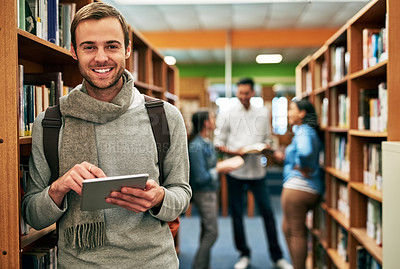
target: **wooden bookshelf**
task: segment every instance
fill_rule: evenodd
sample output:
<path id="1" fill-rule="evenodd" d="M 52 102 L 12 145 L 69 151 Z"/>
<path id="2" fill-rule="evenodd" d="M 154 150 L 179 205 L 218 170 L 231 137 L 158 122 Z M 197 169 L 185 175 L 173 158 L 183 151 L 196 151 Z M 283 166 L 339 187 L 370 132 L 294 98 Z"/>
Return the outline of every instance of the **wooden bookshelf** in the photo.
<path id="1" fill-rule="evenodd" d="M 72 58 L 68 50 L 18 28 L 18 1 L 5 1 L 0 11 L 0 28 L 1 32 L 0 47 L 0 56 L 5 64 L 0 67 L 0 120 L 0 178 L 0 203 L 2 207 L 0 211 L 0 268 L 22 268 L 21 253 L 28 250 L 55 230 L 55 224 L 40 231 L 32 231 L 27 235 L 21 236 L 20 227 L 20 161 L 29 157 L 32 140 L 31 137 L 19 137 L 18 130 L 18 106 L 19 102 L 18 89 L 18 65 L 24 65 L 24 73 L 62 72 L 62 78 L 66 86 L 74 87 L 82 82 L 82 77 L 79 72 L 76 62 Z M 134 83 L 141 92 L 157 97 L 172 103 L 178 101 L 178 71 L 176 67 L 167 65 L 163 60 L 163 56 L 142 37 L 140 33 L 131 28 L 130 37 L 133 49 L 139 50 L 136 69 L 139 78 Z M 76 3 L 76 10 L 95 0 L 60 0 L 60 3 Z M 126 68 L 134 74 L 134 66 L 133 55 L 126 61 Z"/>
<path id="2" fill-rule="evenodd" d="M 365 248 L 378 264 L 384 265 L 383 248 L 377 244 L 375 240 L 367 235 L 367 209 L 368 201 L 373 200 L 382 208 L 386 206 L 383 200 L 383 191 L 365 181 L 365 155 L 363 150 L 366 145 L 377 144 L 379 149 L 382 142 L 400 140 L 400 125 L 395 121 L 400 115 L 398 107 L 400 100 L 400 92 L 395 89 L 400 82 L 400 68 L 400 46 L 398 40 L 400 32 L 400 2 L 396 0 L 372 0 L 332 36 L 322 47 L 299 63 L 296 69 L 296 97 L 301 98 L 306 98 L 314 104 L 317 114 L 321 116 L 322 98 L 328 98 L 329 102 L 328 113 L 328 126 L 321 128 L 325 134 L 325 164 L 326 200 L 322 208 L 325 212 L 327 224 L 324 228 L 327 235 L 324 242 L 315 242 L 316 235 L 320 234 L 318 227 L 313 228 L 313 243 L 322 245 L 325 249 L 327 268 L 357 268 L 357 250 L 360 246 Z M 387 129 L 363 130 L 359 125 L 359 113 L 361 113 L 360 94 L 361 89 L 375 89 L 378 93 L 378 85 L 382 82 L 386 82 L 387 94 Z M 388 56 L 376 62 L 363 60 L 363 28 L 383 28 L 387 29 Z M 335 167 L 336 156 L 332 156 L 334 148 L 333 141 L 334 136 L 345 137 L 349 156 L 349 172 L 347 173 Z M 343 228 L 347 231 L 348 237 L 347 247 L 348 261 L 344 261 L 337 253 L 337 249 L 332 248 L 332 242 L 336 242 L 334 236 L 335 225 Z M 335 203 L 338 181 L 347 186 L 350 214 L 348 220 L 337 209 Z M 348 127 L 339 127 L 337 119 L 339 113 L 337 96 L 342 93 L 347 97 L 346 112 Z M 346 52 L 344 59 L 345 72 L 338 76 L 334 76 L 337 65 L 334 54 L 338 52 L 335 48 L 341 45 Z M 323 77 L 321 72 L 323 64 L 328 65 L 328 81 L 323 81 Z M 312 90 L 307 92 L 310 80 Z M 307 77 L 311 71 L 312 78 Z M 337 224 L 331 226 L 332 221 Z"/>

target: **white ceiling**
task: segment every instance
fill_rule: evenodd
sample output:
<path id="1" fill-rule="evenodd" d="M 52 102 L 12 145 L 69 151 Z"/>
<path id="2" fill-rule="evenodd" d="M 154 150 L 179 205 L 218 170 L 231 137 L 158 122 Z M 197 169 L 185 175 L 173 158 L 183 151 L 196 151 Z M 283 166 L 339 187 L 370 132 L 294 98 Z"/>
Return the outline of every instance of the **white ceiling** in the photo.
<path id="1" fill-rule="evenodd" d="M 121 11 L 131 26 L 140 32 L 167 31 L 205 31 L 209 30 L 274 29 L 331 28 L 339 28 L 365 5 L 370 0 L 281 0 L 277 0 L 246 4 L 186 4 L 174 5 L 158 4 L 152 5 L 151 0 L 143 1 L 147 4 L 132 5 L 118 4 L 116 0 L 102 0 L 113 5 Z M 157 48 L 164 55 L 172 55 L 177 59 L 177 63 L 224 63 L 225 59 L 224 48 L 218 49 L 194 49 L 190 48 L 178 49 Z M 317 48 L 290 48 L 246 49 L 236 49 L 232 51 L 232 62 L 254 62 L 255 56 L 260 53 L 283 53 L 284 62 L 298 62 L 306 56 L 314 52 Z M 133 2 L 133 0 L 125 0 L 125 2 Z"/>

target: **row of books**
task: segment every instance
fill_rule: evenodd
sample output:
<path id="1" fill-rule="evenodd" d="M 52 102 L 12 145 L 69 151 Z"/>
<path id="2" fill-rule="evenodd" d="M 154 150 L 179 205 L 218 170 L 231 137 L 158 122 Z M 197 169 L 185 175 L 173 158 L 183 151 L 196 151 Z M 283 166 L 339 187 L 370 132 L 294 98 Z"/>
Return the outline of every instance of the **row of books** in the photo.
<path id="1" fill-rule="evenodd" d="M 60 3 L 59 0 L 18 0 L 18 13 L 19 18 L 18 23 L 19 28 L 67 49 L 70 49 L 71 38 L 70 31 L 70 26 L 76 11 L 76 3 Z"/>
<path id="2" fill-rule="evenodd" d="M 57 105 L 60 97 L 68 94 L 71 88 L 64 85 L 61 72 L 37 73 L 24 73 L 24 66 L 19 64 L 19 90 L 18 88 L 19 96 L 19 136 L 30 136 L 33 122 L 39 113 L 45 110 L 49 106 Z"/>
<path id="3" fill-rule="evenodd" d="M 363 183 L 368 186 L 372 188 L 377 190 L 382 191 L 383 178 L 382 175 L 382 151 L 381 144 L 373 143 L 368 144 L 366 142 L 363 146 Z"/>
<path id="4" fill-rule="evenodd" d="M 332 160 L 331 166 L 340 171 L 344 173 L 349 173 L 350 169 L 349 154 L 349 146 L 347 142 L 347 137 L 344 135 L 333 134 L 331 137 L 332 156 L 331 160 Z"/>
<path id="5" fill-rule="evenodd" d="M 342 261 L 348 262 L 348 232 L 345 228 L 341 226 L 337 226 L 336 230 L 335 227 L 333 230 L 337 232 L 337 240 L 336 244 L 338 255 L 344 260 Z"/>
<path id="6" fill-rule="evenodd" d="M 343 213 L 346 218 L 349 219 L 350 215 L 349 198 L 347 184 L 343 183 L 339 183 L 338 189 L 337 200 L 337 209 L 342 213 Z"/>
<path id="7" fill-rule="evenodd" d="M 366 231 L 368 236 L 375 240 L 375 241 L 378 246 L 382 246 L 382 207 L 381 203 L 377 201 L 370 198 L 368 198 L 367 205 L 367 212 Z"/>
<path id="8" fill-rule="evenodd" d="M 314 81 L 315 89 L 324 88 L 328 86 L 328 64 L 326 60 L 325 59 L 322 61 L 316 61 L 316 63 L 314 67 Z"/>
<path id="9" fill-rule="evenodd" d="M 359 269 L 382 269 L 382 265 L 378 263 L 368 251 L 362 246 L 357 246 L 356 251 L 356 262 L 357 260 L 356 268 Z"/>
<path id="10" fill-rule="evenodd" d="M 50 240 L 50 241 L 46 243 L 40 244 L 31 249 L 27 251 L 23 252 L 21 260 L 22 260 L 22 269 L 58 269 L 57 262 L 57 247 L 55 243 L 54 245 L 54 240 Z"/>
<path id="11" fill-rule="evenodd" d="M 21 200 L 26 191 L 26 186 L 29 173 L 29 166 L 26 160 L 25 162 L 22 161 L 20 165 L 20 190 Z M 20 234 L 22 235 L 26 235 L 30 233 L 31 227 L 30 225 L 26 223 L 22 216 L 21 215 L 20 222 Z"/>
<path id="12" fill-rule="evenodd" d="M 331 81 L 339 81 L 347 76 L 349 64 L 350 59 L 350 55 L 345 46 L 332 46 L 330 50 L 331 62 Z"/>
<path id="13" fill-rule="evenodd" d="M 359 130 L 369 130 L 377 132 L 382 132 L 387 131 L 388 106 L 387 87 L 385 82 L 381 82 L 376 89 L 361 89 L 359 93 L 359 104 L 358 127 Z"/>
<path id="14" fill-rule="evenodd" d="M 321 118 L 327 118 L 328 116 L 328 106 L 330 101 L 330 125 L 334 127 L 345 128 L 350 128 L 350 100 L 348 96 L 344 93 L 339 93 L 337 88 L 330 89 L 329 100 L 324 100 L 322 104 L 322 109 L 320 110 L 324 113 Z M 325 119 L 324 124 L 328 122 L 328 119 Z"/>
<path id="15" fill-rule="evenodd" d="M 366 69 L 375 65 L 380 62 L 386 60 L 388 56 L 388 44 L 387 31 L 386 27 L 382 28 L 367 28 L 363 29 L 362 34 L 363 63 L 363 68 Z"/>

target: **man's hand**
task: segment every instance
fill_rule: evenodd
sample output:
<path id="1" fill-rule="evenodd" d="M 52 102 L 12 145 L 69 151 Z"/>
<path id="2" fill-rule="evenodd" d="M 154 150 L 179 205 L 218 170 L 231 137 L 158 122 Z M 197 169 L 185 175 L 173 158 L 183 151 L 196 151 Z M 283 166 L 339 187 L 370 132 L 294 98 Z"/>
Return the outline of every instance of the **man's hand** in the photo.
<path id="1" fill-rule="evenodd" d="M 61 208 L 63 199 L 68 192 L 72 190 L 81 196 L 82 185 L 82 181 L 86 179 L 106 177 L 105 173 L 99 168 L 90 163 L 86 162 L 81 162 L 83 163 L 77 164 L 73 167 L 66 173 L 51 184 L 49 191 L 49 194 L 53 201 Z"/>
<path id="2" fill-rule="evenodd" d="M 148 180 L 145 186 L 144 190 L 136 188 L 127 187 L 123 187 L 120 192 L 115 191 L 111 193 L 109 198 L 106 198 L 106 202 L 116 205 L 120 206 L 128 210 L 136 212 L 144 212 L 150 209 L 154 208 L 158 209 L 161 205 L 164 198 L 165 192 L 164 188 L 160 186 L 153 180 Z"/>

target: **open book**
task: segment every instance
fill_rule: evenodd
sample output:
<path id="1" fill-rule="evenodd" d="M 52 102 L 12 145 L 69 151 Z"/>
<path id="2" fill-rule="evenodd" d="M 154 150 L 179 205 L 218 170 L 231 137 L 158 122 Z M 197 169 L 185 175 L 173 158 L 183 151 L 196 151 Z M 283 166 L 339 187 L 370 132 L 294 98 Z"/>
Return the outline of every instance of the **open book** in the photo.
<path id="1" fill-rule="evenodd" d="M 267 151 L 266 146 L 267 148 L 267 144 L 263 143 L 256 143 L 254 144 L 248 145 L 243 147 L 242 149 L 245 155 L 246 154 L 254 154 L 265 153 Z"/>
<path id="2" fill-rule="evenodd" d="M 240 156 L 237 156 L 218 162 L 216 167 L 218 171 L 230 170 L 234 170 L 240 168 L 244 163 L 244 159 Z"/>

